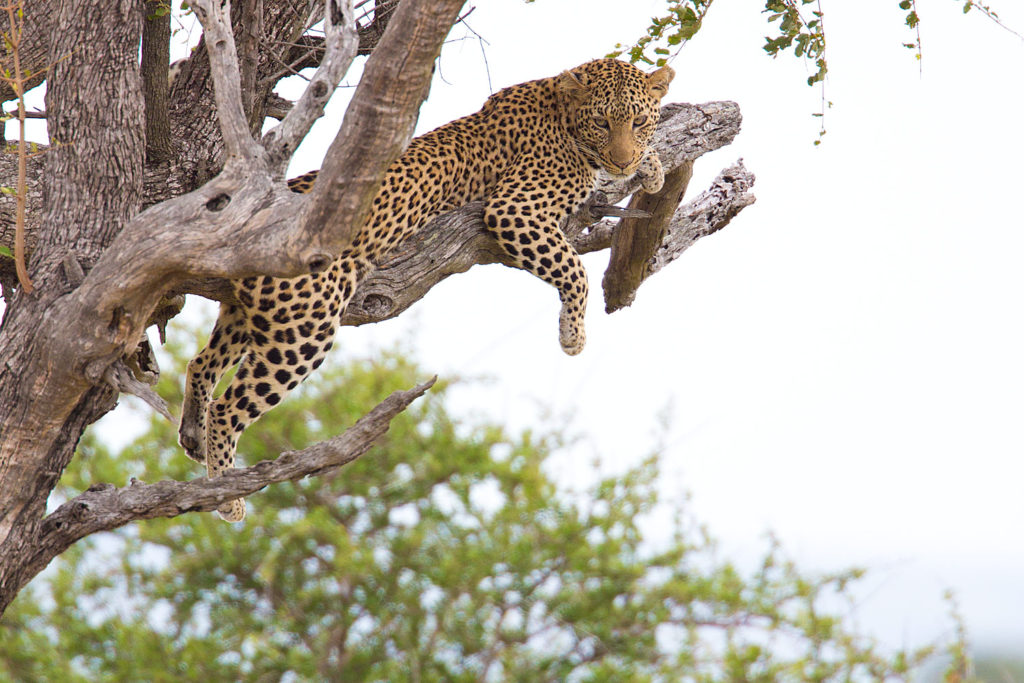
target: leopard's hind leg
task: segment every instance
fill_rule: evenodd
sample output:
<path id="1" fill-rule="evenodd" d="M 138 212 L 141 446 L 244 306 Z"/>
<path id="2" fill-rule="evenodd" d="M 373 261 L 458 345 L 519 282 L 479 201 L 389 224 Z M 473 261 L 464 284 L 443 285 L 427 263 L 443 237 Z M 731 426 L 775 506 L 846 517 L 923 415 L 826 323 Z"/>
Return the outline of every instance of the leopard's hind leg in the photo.
<path id="1" fill-rule="evenodd" d="M 201 463 L 206 462 L 207 416 L 214 389 L 226 370 L 238 363 L 248 342 L 244 312 L 239 306 L 222 304 L 217 321 L 205 348 L 190 361 L 186 370 L 185 392 L 179 429 L 179 442 L 189 457 Z"/>
<path id="2" fill-rule="evenodd" d="M 207 427 L 206 456 L 208 475 L 212 478 L 235 466 L 236 442 L 245 428 L 278 403 L 320 365 L 331 347 L 341 312 L 354 291 L 359 274 L 366 272 L 367 264 L 348 262 L 337 262 L 324 273 L 287 280 L 262 278 L 256 300 L 256 306 L 246 324 L 249 343 L 239 369 L 223 394 L 210 404 Z M 245 517 L 245 501 L 237 499 L 221 505 L 218 511 L 225 521 L 239 521 Z"/>

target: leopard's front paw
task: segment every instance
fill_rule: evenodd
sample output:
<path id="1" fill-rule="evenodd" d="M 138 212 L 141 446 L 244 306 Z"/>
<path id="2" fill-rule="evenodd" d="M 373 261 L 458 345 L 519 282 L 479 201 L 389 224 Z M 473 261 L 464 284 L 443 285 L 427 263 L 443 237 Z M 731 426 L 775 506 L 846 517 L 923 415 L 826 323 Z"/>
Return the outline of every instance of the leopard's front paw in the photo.
<path id="1" fill-rule="evenodd" d="M 637 170 L 636 175 L 640 179 L 643 190 L 649 194 L 654 194 L 660 191 L 664 184 L 665 177 L 663 168 L 659 157 L 656 151 L 648 149 Z"/>
<path id="2" fill-rule="evenodd" d="M 186 388 L 179 427 L 179 443 L 190 458 L 198 462 L 206 464 L 206 444 L 208 400 L 204 396 L 202 392 L 194 390 L 190 381 L 191 377 L 186 380 Z"/>
<path id="3" fill-rule="evenodd" d="M 559 331 L 560 343 L 564 352 L 568 355 L 573 356 L 578 354 L 584 349 L 586 337 L 581 315 L 575 313 L 567 307 L 563 306 L 559 323 Z"/>
<path id="4" fill-rule="evenodd" d="M 206 442 L 205 425 L 200 421 L 190 420 L 188 414 L 184 412 L 179 428 L 179 442 L 188 457 L 198 462 L 202 463 L 206 463 Z"/>

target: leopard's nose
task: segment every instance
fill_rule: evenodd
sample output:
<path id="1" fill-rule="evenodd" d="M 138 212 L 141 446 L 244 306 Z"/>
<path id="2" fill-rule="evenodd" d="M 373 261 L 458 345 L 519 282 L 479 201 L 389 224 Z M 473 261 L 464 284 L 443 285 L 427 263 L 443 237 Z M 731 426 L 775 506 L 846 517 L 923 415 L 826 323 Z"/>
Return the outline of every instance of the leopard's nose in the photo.
<path id="1" fill-rule="evenodd" d="M 609 160 L 623 173 L 632 161 L 632 153 L 628 150 L 619 150 L 611 149 L 609 155 Z"/>

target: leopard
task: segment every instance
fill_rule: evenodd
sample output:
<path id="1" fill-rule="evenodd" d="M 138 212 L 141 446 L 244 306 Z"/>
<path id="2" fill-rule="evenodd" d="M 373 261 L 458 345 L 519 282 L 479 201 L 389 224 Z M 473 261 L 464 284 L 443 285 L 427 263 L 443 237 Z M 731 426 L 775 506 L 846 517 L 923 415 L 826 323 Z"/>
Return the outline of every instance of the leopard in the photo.
<path id="1" fill-rule="evenodd" d="M 223 303 L 207 344 L 187 365 L 179 442 L 188 456 L 205 465 L 210 479 L 235 466 L 236 441 L 247 426 L 276 405 L 321 365 L 332 344 L 343 311 L 359 285 L 389 253 L 433 218 L 473 201 L 483 201 L 483 227 L 503 249 L 508 264 L 533 274 L 557 289 L 561 303 L 558 332 L 562 350 L 571 356 L 581 352 L 585 343 L 584 319 L 588 294 L 588 278 L 579 256 L 561 230 L 562 221 L 581 208 L 602 177 L 639 178 L 644 191 L 656 193 L 665 181 L 660 161 L 650 143 L 660 117 L 660 104 L 675 74 L 667 65 L 648 73 L 622 60 L 595 59 L 554 76 L 510 86 L 490 96 L 478 111 L 413 139 L 400 157 L 389 166 L 360 230 L 327 269 L 289 278 L 257 276 L 232 281 L 235 302 Z M 243 520 L 247 511 L 243 498 L 219 505 L 219 515 L 229 523 Z M 294 193 L 309 193 L 317 179 L 317 170 L 286 181 Z M 212 396 L 222 377 L 232 367 L 238 368 L 220 397 Z"/>

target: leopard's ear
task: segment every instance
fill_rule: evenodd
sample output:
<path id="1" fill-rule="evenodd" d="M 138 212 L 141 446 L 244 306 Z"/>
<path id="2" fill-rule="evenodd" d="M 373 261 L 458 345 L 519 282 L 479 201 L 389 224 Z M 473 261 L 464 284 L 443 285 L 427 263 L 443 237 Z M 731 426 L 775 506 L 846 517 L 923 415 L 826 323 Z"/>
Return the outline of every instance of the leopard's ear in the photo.
<path id="1" fill-rule="evenodd" d="M 648 88 L 651 95 L 659 99 L 663 98 L 667 94 L 669 85 L 673 79 L 675 74 L 674 70 L 670 67 L 666 65 L 652 73 L 647 75 Z"/>
<path id="2" fill-rule="evenodd" d="M 589 97 L 590 91 L 584 81 L 585 76 L 582 77 L 572 71 L 568 70 L 562 72 L 557 78 L 557 88 L 560 93 L 576 101 L 580 102 L 584 101 Z"/>

